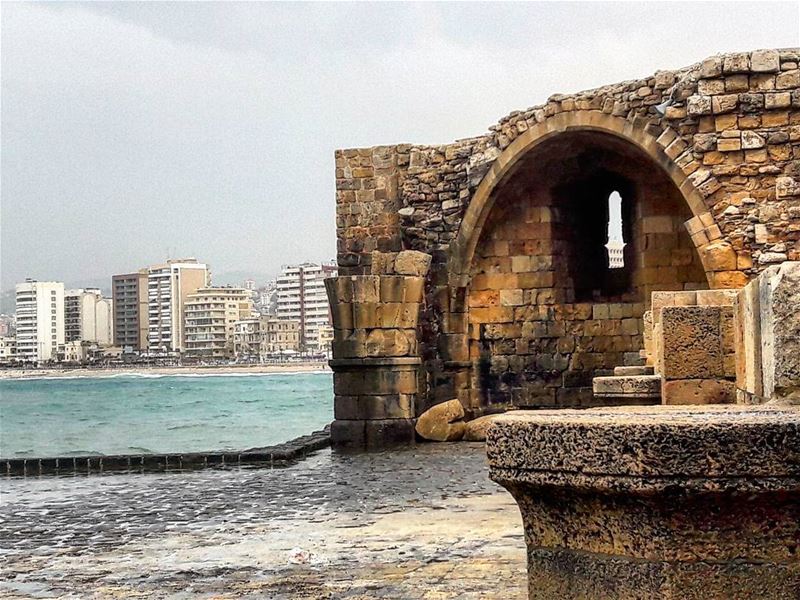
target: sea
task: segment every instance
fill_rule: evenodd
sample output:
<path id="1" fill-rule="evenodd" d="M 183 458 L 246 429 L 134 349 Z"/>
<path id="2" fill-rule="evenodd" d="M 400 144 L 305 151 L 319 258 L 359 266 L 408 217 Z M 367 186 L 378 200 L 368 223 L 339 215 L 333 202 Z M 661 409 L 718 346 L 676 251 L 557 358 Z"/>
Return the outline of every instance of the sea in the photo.
<path id="1" fill-rule="evenodd" d="M 182 374 L 178 375 L 128 374 L 0 380 L 0 458 L 63 456 L 91 454 L 124 454 L 238 450 L 277 444 L 322 428 L 333 420 L 333 385 L 331 372 L 280 373 Z"/>

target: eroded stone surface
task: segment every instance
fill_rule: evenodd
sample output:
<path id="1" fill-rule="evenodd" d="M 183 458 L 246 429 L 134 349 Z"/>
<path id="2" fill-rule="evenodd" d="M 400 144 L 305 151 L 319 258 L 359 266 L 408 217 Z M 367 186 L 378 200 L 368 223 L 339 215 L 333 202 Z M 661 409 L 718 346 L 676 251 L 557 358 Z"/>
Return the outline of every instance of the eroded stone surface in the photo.
<path id="1" fill-rule="evenodd" d="M 303 600 L 330 598 L 418 598 L 439 599 L 524 598 L 525 558 L 519 513 L 509 495 L 486 477 L 483 444 L 430 444 L 392 453 L 342 455 L 326 450 L 289 469 L 210 470 L 184 473 L 2 480 L 0 595 L 5 598 L 55 597 L 62 598 L 289 598 Z"/>
<path id="2" fill-rule="evenodd" d="M 800 590 L 800 563 L 797 559 L 800 513 L 800 408 L 790 406 L 716 407 L 631 407 L 568 411 L 521 412 L 502 417 L 488 433 L 487 448 L 491 476 L 512 492 L 522 512 L 528 551 L 529 598 L 543 599 L 614 598 L 621 599 L 790 598 Z"/>

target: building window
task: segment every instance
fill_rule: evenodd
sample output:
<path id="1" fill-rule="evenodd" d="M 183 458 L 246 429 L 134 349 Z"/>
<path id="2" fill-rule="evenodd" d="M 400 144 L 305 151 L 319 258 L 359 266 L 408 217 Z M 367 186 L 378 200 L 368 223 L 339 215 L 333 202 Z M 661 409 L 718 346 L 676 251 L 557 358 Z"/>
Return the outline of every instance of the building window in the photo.
<path id="1" fill-rule="evenodd" d="M 623 252 L 625 245 L 623 234 L 622 207 L 622 198 L 618 192 L 614 191 L 609 195 L 608 202 L 608 215 L 607 238 L 606 248 L 608 257 L 608 269 L 614 269 L 625 268 Z"/>

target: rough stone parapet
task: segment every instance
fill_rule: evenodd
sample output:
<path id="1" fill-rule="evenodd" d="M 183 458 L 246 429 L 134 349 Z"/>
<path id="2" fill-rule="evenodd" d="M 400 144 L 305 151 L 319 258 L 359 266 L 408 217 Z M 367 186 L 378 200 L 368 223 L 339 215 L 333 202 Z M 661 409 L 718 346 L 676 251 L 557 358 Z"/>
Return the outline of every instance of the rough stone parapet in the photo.
<path id="1" fill-rule="evenodd" d="M 793 597 L 800 586 L 800 565 L 795 554 L 800 533 L 800 466 L 795 459 L 800 453 L 800 410 L 794 407 L 778 408 L 730 406 L 679 407 L 659 406 L 556 411 L 519 412 L 499 418 L 488 432 L 487 447 L 491 478 L 507 488 L 520 506 L 528 551 L 529 598 L 706 598 L 710 597 L 767 598 Z"/>

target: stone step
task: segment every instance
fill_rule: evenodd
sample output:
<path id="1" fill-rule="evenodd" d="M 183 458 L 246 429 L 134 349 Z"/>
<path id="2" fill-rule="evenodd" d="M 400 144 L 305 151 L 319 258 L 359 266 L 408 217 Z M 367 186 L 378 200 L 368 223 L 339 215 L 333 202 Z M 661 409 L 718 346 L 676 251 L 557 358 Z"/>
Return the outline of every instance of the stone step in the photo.
<path id="1" fill-rule="evenodd" d="M 616 376 L 597 377 L 593 378 L 593 395 L 598 398 L 614 398 L 659 399 L 661 394 L 661 377 L 657 375 L 614 375 Z"/>
<path id="2" fill-rule="evenodd" d="M 654 367 L 652 366 L 641 365 L 643 366 L 618 366 L 614 368 L 614 375 L 617 376 L 652 375 L 654 374 Z"/>

